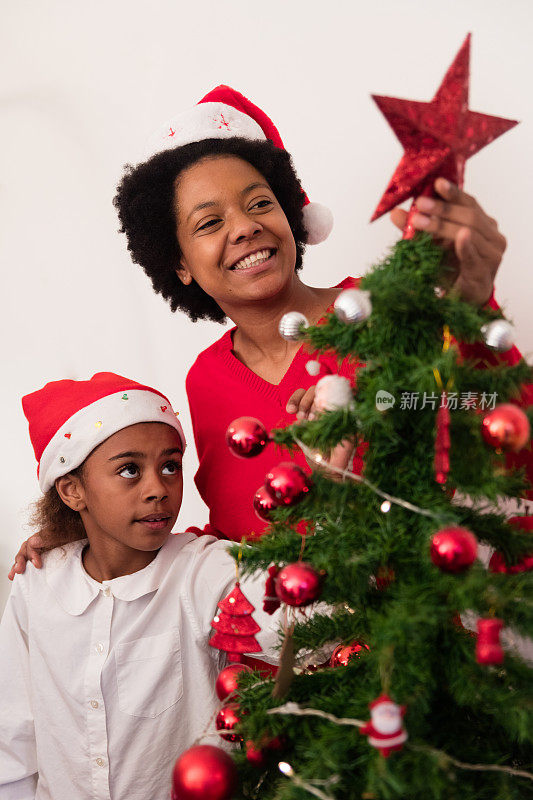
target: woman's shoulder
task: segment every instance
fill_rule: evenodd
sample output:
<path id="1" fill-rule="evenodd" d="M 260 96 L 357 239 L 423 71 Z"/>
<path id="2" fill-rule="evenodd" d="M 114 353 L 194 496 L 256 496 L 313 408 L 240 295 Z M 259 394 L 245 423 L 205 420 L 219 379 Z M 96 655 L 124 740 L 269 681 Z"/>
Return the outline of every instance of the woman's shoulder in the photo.
<path id="1" fill-rule="evenodd" d="M 349 289 L 350 288 L 359 288 L 359 286 L 361 279 L 360 277 L 355 278 L 351 276 L 349 276 L 342 280 L 339 284 L 337 284 L 335 288 Z"/>

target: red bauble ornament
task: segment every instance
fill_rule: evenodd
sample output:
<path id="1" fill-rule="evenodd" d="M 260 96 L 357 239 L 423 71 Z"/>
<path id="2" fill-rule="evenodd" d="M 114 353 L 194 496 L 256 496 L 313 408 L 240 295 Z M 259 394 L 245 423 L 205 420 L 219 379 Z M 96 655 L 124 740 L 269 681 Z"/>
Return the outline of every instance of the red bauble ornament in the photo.
<path id="1" fill-rule="evenodd" d="M 266 762 L 266 756 L 264 750 L 261 748 L 256 747 L 252 741 L 246 741 L 246 756 L 247 760 L 255 766 L 259 767 L 263 767 Z"/>
<path id="2" fill-rule="evenodd" d="M 218 603 L 220 613 L 216 615 L 211 623 L 216 632 L 209 641 L 210 645 L 228 653 L 228 658 L 233 661 L 239 661 L 242 653 L 260 652 L 261 648 L 254 635 L 260 630 L 260 626 L 255 622 L 251 616 L 255 608 L 246 598 L 240 588 L 239 581 L 229 595 Z"/>
<path id="3" fill-rule="evenodd" d="M 526 445 L 530 438 L 530 427 L 527 415 L 516 405 L 508 403 L 499 405 L 484 416 L 482 423 L 482 434 L 486 442 L 494 448 L 507 450 L 518 451 Z"/>
<path id="4" fill-rule="evenodd" d="M 237 684 L 238 676 L 245 672 L 252 672 L 251 667 L 240 663 L 230 664 L 221 671 L 218 676 L 215 685 L 215 689 L 218 697 L 222 702 L 230 695 L 234 694 L 238 688 Z"/>
<path id="5" fill-rule="evenodd" d="M 230 424 L 226 432 L 226 442 L 231 451 L 237 456 L 244 458 L 250 458 L 255 456 L 262 452 L 268 443 L 269 439 L 265 426 L 258 420 L 252 417 L 243 416 L 236 419 Z"/>
<path id="6" fill-rule="evenodd" d="M 275 585 L 276 593 L 280 600 L 289 605 L 299 607 L 305 606 L 315 601 L 320 594 L 322 580 L 320 574 L 309 564 L 302 562 L 297 562 L 288 565 L 280 570 L 275 580 Z"/>
<path id="7" fill-rule="evenodd" d="M 224 739 L 231 742 L 240 741 L 241 738 L 239 734 L 231 732 L 234 728 L 241 721 L 238 712 L 239 710 L 237 704 L 229 704 L 222 707 L 218 713 L 215 722 L 217 730 L 225 730 L 229 732 L 225 734 L 221 734 Z"/>
<path id="8" fill-rule="evenodd" d="M 497 618 L 491 618 L 487 619 L 479 619 L 477 623 L 477 628 L 478 636 L 476 644 L 476 659 L 479 664 L 488 665 L 498 665 L 502 663 L 504 659 L 504 652 L 499 640 L 500 633 L 503 627 L 503 621 Z"/>
<path id="9" fill-rule="evenodd" d="M 474 535 L 466 529 L 461 527 L 449 527 L 439 530 L 432 538 L 430 552 L 432 562 L 443 571 L 456 574 L 467 570 L 475 561 L 477 554 L 477 541 Z"/>
<path id="10" fill-rule="evenodd" d="M 408 198 L 424 194 L 433 194 L 433 182 L 439 175 L 462 187 L 463 183 L 465 161 L 518 122 L 474 112 L 468 110 L 470 39 L 468 35 L 431 102 L 427 103 L 373 95 L 374 100 L 391 126 L 404 148 L 405 152 L 372 218 L 374 220 Z M 416 207 L 412 207 L 404 233 L 404 238 L 412 238 L 414 230 L 409 221 Z"/>
<path id="11" fill-rule="evenodd" d="M 276 500 L 279 505 L 284 505 L 291 506 L 301 501 L 312 485 L 310 479 L 299 466 L 291 462 L 283 462 L 272 468 L 265 478 L 265 488 L 272 498 Z"/>
<path id="12" fill-rule="evenodd" d="M 263 484 L 256 492 L 253 499 L 253 506 L 256 513 L 262 521 L 270 521 L 270 512 L 280 504 L 271 496 Z"/>
<path id="13" fill-rule="evenodd" d="M 177 800 L 231 800 L 238 783 L 236 766 L 228 753 L 218 747 L 210 745 L 197 745 L 186 751 L 177 759 L 173 771 L 173 797 Z"/>
<path id="14" fill-rule="evenodd" d="M 352 660 L 360 659 L 365 650 L 370 651 L 369 646 L 363 642 L 355 640 L 351 644 L 345 645 L 342 644 L 336 647 L 331 656 L 330 663 L 330 667 L 345 666 Z"/>

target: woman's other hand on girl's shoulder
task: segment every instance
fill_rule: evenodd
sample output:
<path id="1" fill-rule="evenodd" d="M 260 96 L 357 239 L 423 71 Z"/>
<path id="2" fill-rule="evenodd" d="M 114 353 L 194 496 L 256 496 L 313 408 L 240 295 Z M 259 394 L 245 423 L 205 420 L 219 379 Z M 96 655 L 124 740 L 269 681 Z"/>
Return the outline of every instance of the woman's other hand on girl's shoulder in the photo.
<path id="1" fill-rule="evenodd" d="M 42 554 L 48 550 L 72 540 L 66 537 L 64 542 L 60 541 L 55 537 L 54 544 L 45 546 L 45 541 L 50 541 L 51 537 L 47 531 L 42 531 L 33 535 L 24 541 L 15 557 L 13 565 L 8 575 L 9 580 L 13 581 L 15 574 L 24 574 L 26 567 L 26 563 L 30 560 L 37 569 L 42 568 Z"/>

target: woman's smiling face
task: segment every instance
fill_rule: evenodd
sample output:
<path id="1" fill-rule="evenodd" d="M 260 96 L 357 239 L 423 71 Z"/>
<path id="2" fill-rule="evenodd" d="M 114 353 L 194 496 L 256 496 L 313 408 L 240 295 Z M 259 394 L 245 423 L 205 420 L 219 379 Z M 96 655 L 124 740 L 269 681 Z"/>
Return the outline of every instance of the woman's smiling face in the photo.
<path id="1" fill-rule="evenodd" d="M 296 247 L 293 235 L 286 217 L 266 179 L 249 163 L 235 156 L 214 156 L 199 161 L 181 173 L 176 181 L 175 198 L 178 243 L 182 254 L 178 276 L 185 285 L 193 279 L 225 310 L 244 304 L 274 297 L 293 278 L 296 261 Z"/>

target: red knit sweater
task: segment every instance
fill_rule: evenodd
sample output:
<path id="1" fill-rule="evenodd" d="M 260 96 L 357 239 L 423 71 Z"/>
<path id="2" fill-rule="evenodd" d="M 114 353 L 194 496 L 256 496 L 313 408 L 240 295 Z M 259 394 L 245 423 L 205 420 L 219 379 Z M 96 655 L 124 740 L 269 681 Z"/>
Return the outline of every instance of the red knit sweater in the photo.
<path id="1" fill-rule="evenodd" d="M 308 374 L 304 366 L 309 359 L 319 360 L 322 365 L 320 375 L 338 373 L 349 378 L 353 385 L 358 364 L 345 360 L 339 368 L 335 356 L 312 353 L 303 346 L 298 351 L 278 386 L 267 382 L 239 361 L 232 353 L 234 327 L 199 355 L 188 374 L 186 385 L 199 464 L 195 479 L 200 495 L 210 509 L 209 525 L 204 530 L 220 537 L 238 541 L 261 534 L 267 526 L 255 514 L 252 504 L 253 497 L 271 466 L 289 458 L 287 451 L 279 452 L 271 443 L 260 456 L 245 461 L 234 456 L 226 446 L 224 434 L 231 421 L 240 416 L 254 416 L 261 420 L 268 430 L 293 423 L 296 416 L 287 414 L 285 407 L 291 395 L 299 388 L 307 389 L 319 379 Z M 504 354 L 496 354 L 483 344 L 459 346 L 463 355 L 479 359 L 481 368 L 501 362 L 515 365 L 521 356 L 515 347 Z M 533 458 L 529 448 L 513 458 L 514 463 L 526 464 L 531 479 L 533 475 Z M 522 405 L 533 404 L 533 392 L 530 386 L 524 388 Z M 350 289 L 358 285 L 359 280 L 348 277 L 337 286 Z M 360 473 L 364 446 L 355 456 L 353 470 Z M 308 467 L 303 454 L 295 454 L 291 457 L 308 472 Z M 491 299 L 491 307 L 498 307 Z"/>

